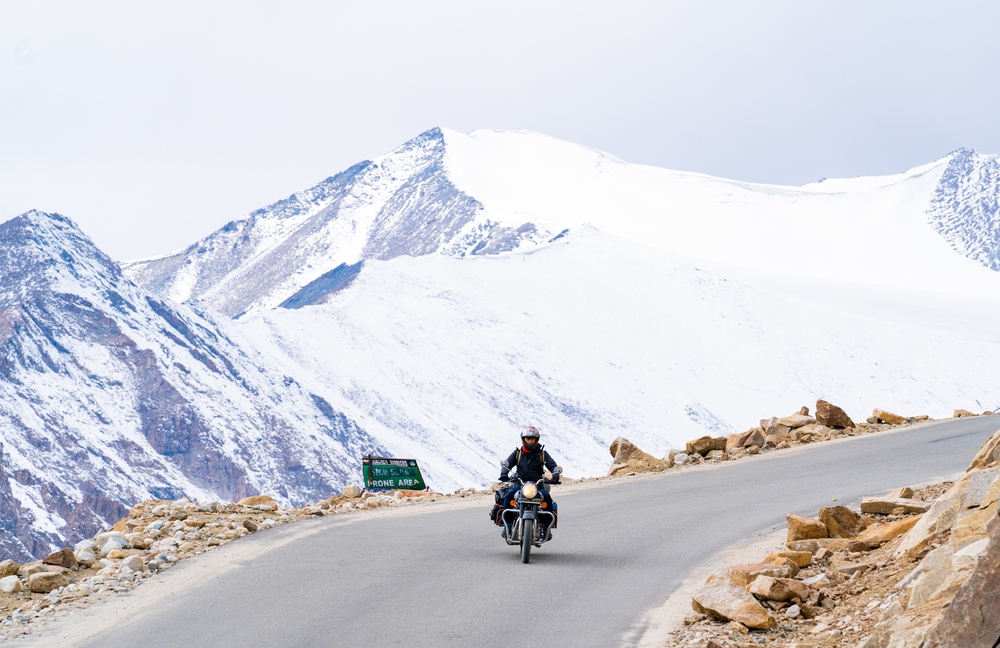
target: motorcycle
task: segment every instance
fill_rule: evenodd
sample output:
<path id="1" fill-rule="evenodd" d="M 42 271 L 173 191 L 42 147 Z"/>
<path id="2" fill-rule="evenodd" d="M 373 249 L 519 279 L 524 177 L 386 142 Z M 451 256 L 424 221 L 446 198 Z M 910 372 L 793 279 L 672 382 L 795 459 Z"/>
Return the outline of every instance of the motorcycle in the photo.
<path id="1" fill-rule="evenodd" d="M 508 545 L 520 546 L 522 563 L 529 563 L 532 546 L 537 547 L 552 539 L 551 527 L 556 517 L 542 497 L 540 486 L 553 482 L 543 479 L 533 482 L 518 481 L 522 485 L 515 498 L 516 507 L 502 510 L 503 536 Z"/>

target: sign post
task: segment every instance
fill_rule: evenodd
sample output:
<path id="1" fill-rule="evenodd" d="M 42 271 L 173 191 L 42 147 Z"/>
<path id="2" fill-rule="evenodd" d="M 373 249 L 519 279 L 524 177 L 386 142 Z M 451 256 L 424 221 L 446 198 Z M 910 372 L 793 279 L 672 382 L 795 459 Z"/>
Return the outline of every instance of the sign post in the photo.
<path id="1" fill-rule="evenodd" d="M 396 489 L 409 490 L 425 490 L 426 487 L 416 460 L 369 456 L 363 457 L 363 473 L 365 488 L 371 490 L 392 490 Z"/>

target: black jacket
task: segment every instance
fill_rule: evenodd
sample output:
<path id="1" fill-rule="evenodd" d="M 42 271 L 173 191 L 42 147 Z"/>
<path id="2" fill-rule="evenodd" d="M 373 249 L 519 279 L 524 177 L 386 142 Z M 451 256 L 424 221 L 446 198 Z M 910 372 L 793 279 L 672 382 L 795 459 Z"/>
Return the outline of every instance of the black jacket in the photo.
<path id="1" fill-rule="evenodd" d="M 544 451 L 544 446 L 540 446 L 529 453 L 520 448 L 516 449 L 508 458 L 501 462 L 500 481 L 508 481 L 509 471 L 516 466 L 517 470 L 517 477 L 526 482 L 531 481 L 538 481 L 544 477 L 543 471 L 546 467 L 553 475 L 553 481 L 558 481 L 560 471 L 555 461 L 548 453 Z"/>

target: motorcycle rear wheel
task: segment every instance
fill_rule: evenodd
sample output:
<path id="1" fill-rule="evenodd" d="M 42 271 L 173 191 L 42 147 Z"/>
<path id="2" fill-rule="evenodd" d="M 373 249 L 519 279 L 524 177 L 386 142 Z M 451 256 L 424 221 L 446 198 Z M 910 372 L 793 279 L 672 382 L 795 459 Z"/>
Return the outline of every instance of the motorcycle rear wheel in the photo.
<path id="1" fill-rule="evenodd" d="M 533 537 L 533 520 L 528 519 L 522 521 L 521 544 L 521 555 L 522 563 L 529 563 L 530 559 L 530 554 Z"/>

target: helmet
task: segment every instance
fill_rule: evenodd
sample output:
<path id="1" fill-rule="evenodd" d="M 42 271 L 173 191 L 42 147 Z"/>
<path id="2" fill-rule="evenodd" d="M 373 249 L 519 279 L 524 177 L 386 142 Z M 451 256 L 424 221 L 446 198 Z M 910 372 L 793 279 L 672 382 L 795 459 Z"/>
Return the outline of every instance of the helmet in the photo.
<path id="1" fill-rule="evenodd" d="M 522 440 L 527 438 L 531 438 L 540 439 L 540 433 L 538 429 L 534 426 L 530 426 L 523 427 L 521 434 Z"/>

